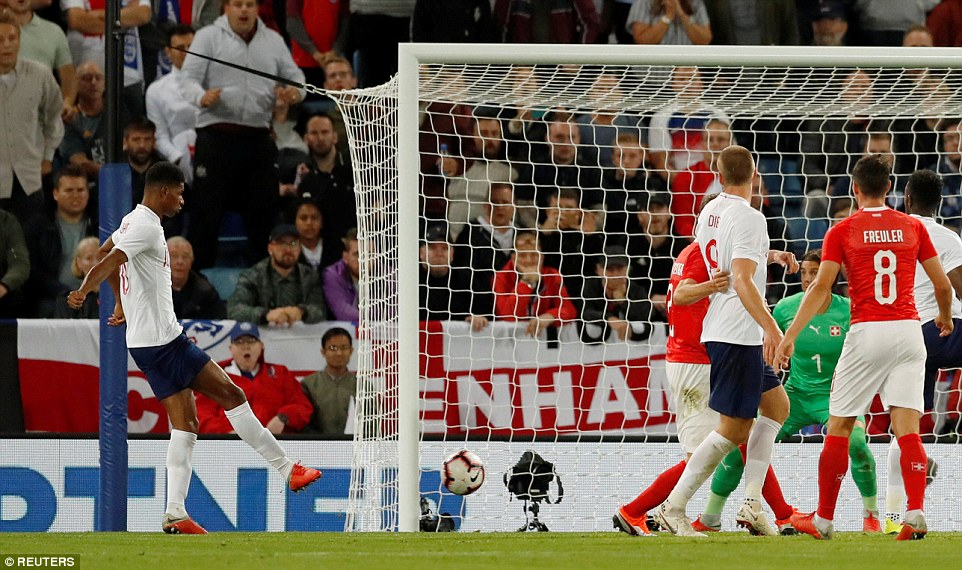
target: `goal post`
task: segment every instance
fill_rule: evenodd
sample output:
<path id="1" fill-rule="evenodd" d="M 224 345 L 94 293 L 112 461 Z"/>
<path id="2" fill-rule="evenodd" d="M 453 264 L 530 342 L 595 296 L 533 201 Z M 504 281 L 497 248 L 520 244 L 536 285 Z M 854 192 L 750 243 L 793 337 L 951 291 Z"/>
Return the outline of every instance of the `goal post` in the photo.
<path id="1" fill-rule="evenodd" d="M 656 411 L 646 406 L 667 406 L 667 397 L 653 395 L 655 388 L 630 386 L 624 395 L 613 386 L 607 400 L 596 395 L 617 361 L 644 362 L 646 382 L 664 373 L 656 344 L 665 341 L 661 323 L 650 322 L 644 346 L 582 345 L 576 334 L 560 339 L 563 350 L 544 355 L 544 338 L 527 341 L 520 332 L 494 327 L 484 339 L 461 324 L 444 325 L 440 354 L 424 355 L 427 332 L 419 320 L 418 256 L 424 225 L 430 221 L 424 206 L 426 183 L 449 175 L 424 173 L 425 155 L 445 153 L 423 147 L 424 137 L 431 137 L 432 102 L 444 107 L 451 124 L 465 118 L 455 107 L 537 108 L 540 114 L 556 111 L 643 116 L 646 131 L 657 114 L 678 101 L 703 103 L 723 116 L 735 140 L 768 159 L 758 163 L 774 216 L 782 220 L 782 240 L 798 254 L 818 243 L 831 222 L 829 210 L 808 212 L 808 201 L 832 192 L 828 187 L 812 191 L 819 174 L 804 163 L 813 153 L 850 161 L 865 149 L 847 146 L 855 137 L 840 129 L 841 151 L 820 140 L 812 154 L 798 142 L 818 133 L 803 124 L 807 120 L 826 122 L 857 116 L 867 122 L 907 120 L 914 144 L 916 122 L 962 118 L 962 57 L 956 48 L 826 48 L 786 46 L 684 46 L 401 44 L 398 77 L 378 88 L 333 94 L 348 126 L 359 213 L 359 249 L 361 257 L 358 389 L 350 504 L 345 529 L 417 531 L 424 485 L 421 470 L 437 469 L 440 456 L 456 446 L 485 446 L 492 441 L 504 441 L 489 452 L 512 454 L 496 461 L 498 472 L 489 471 L 487 487 L 500 486 L 504 472 L 532 442 L 591 443 L 596 458 L 579 458 L 577 450 L 557 452 L 578 478 L 591 471 L 600 458 L 618 458 L 618 467 L 602 477 L 586 477 L 590 488 L 605 494 L 604 506 L 577 512 L 578 530 L 598 528 L 613 503 L 627 500 L 673 459 L 658 455 L 658 465 L 642 465 L 622 458 L 648 441 L 663 445 L 672 425 L 649 421 Z M 468 376 L 471 386 L 453 386 L 454 380 L 423 377 L 425 356 L 451 360 L 477 358 L 485 379 Z M 672 70 L 685 65 L 709 71 L 704 92 L 686 96 L 671 91 Z M 530 366 L 525 353 L 544 366 L 526 376 L 518 372 L 499 400 L 495 377 L 516 359 L 519 367 Z M 846 89 L 845 74 L 860 70 L 870 71 L 871 94 L 854 97 Z M 582 364 L 592 386 L 572 388 L 574 396 L 562 395 L 571 369 Z M 536 86 L 509 81 L 510 69 L 533 66 L 543 79 Z M 943 153 L 893 148 L 894 160 L 918 163 Z M 622 83 L 600 95 L 593 82 L 605 70 L 612 70 Z M 640 411 L 616 410 L 621 427 L 607 428 L 612 406 L 630 406 L 648 397 Z M 670 150 L 665 194 L 671 194 L 670 182 L 686 167 L 672 167 Z M 792 451 L 783 462 L 811 462 L 811 452 Z M 572 427 L 561 428 L 562 407 L 573 403 Z M 535 165 L 532 156 L 508 161 L 514 171 Z M 696 152 L 686 146 L 678 163 L 694 165 Z M 880 491 L 883 495 L 884 448 L 878 446 Z M 780 277 L 783 291 L 798 290 L 797 279 Z M 908 140 L 909 131 L 889 128 L 889 139 Z M 505 524 L 491 521 L 470 527 L 501 531 Z M 799 477 L 809 493 L 815 465 Z M 427 439 L 421 427 L 433 421 L 439 435 Z M 519 136 L 522 144 L 545 143 L 531 140 L 525 123 Z M 471 135 L 456 130 L 450 135 L 466 146 Z M 628 485 L 617 483 L 618 473 L 633 469 Z M 434 404 L 422 401 L 422 393 L 443 394 Z M 842 188 L 847 171 L 829 173 Z M 548 398 L 557 398 L 553 412 L 543 412 Z M 941 397 L 958 388 L 940 383 Z M 448 207 L 455 200 L 446 193 L 438 199 Z M 936 126 L 923 135 L 942 139 Z M 595 144 L 596 155 L 615 143 Z M 927 88 L 916 72 L 933 79 Z M 499 352 L 510 346 L 516 352 L 506 357 Z M 496 459 L 475 448 L 486 462 Z M 503 412 L 505 425 L 491 419 Z M 636 209 L 620 212 L 633 218 Z M 511 410 L 498 410 L 506 401 Z"/>

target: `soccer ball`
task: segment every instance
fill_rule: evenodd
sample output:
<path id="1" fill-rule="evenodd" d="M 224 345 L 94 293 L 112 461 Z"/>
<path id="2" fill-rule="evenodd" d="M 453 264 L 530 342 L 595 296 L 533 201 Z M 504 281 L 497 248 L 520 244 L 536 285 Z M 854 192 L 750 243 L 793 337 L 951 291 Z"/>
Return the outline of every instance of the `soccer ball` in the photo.
<path id="1" fill-rule="evenodd" d="M 447 458 L 443 463 L 443 485 L 451 492 L 458 495 L 468 495 L 473 493 L 481 487 L 485 480 L 485 468 L 479 457 L 471 451 L 461 450 Z"/>

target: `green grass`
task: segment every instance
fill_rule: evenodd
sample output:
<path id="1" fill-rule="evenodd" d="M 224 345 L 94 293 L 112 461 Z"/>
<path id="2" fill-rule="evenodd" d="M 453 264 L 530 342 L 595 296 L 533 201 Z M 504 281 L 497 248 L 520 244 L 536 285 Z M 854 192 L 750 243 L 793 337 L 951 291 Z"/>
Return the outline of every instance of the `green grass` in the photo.
<path id="1" fill-rule="evenodd" d="M 611 532 L 607 533 L 456 533 L 432 535 L 312 533 L 222 533 L 205 536 L 174 536 L 134 533 L 0 534 L 0 570 L 7 567 L 2 561 L 9 555 L 76 555 L 75 568 L 141 570 L 156 568 L 172 569 L 235 570 L 291 568 L 310 570 L 349 568 L 353 570 L 389 570 L 465 568 L 471 570 L 598 568 L 621 570 L 646 570 L 650 568 L 704 568 L 714 570 L 728 568 L 796 570 L 807 568 L 826 570 L 861 568 L 924 569 L 956 566 L 962 546 L 962 533 L 930 533 L 924 541 L 895 542 L 891 536 L 839 533 L 833 541 L 816 541 L 807 536 L 764 538 L 754 538 L 742 533 L 722 533 L 706 539 L 681 539 L 664 535 L 642 539 Z"/>

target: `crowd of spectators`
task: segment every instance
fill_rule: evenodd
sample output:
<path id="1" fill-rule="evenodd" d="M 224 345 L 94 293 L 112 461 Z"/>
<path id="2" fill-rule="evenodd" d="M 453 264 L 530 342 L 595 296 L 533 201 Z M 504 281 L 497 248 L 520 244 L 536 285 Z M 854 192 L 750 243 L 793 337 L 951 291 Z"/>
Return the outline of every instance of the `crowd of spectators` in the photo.
<path id="1" fill-rule="evenodd" d="M 717 0 L 123 0 L 120 18 L 124 33 L 123 144 L 132 179 L 132 201 L 140 201 L 145 170 L 162 159 L 179 165 L 188 181 L 186 213 L 165 221 L 177 314 L 181 318 L 229 318 L 262 326 L 358 319 L 360 265 L 354 175 L 344 118 L 332 99 L 209 62 L 184 49 L 337 91 L 382 84 L 396 72 L 398 42 L 451 42 L 962 46 L 962 2 L 955 0 Z M 530 335 L 575 322 L 585 342 L 645 340 L 653 322 L 664 320 L 671 260 L 690 239 L 699 202 L 720 189 L 716 161 L 719 151 L 734 142 L 747 146 L 763 158 L 777 156 L 778 176 L 796 175 L 802 187 L 798 205 L 758 178 L 757 206 L 768 214 L 771 237 L 790 249 L 817 245 L 829 225 L 851 213 L 849 168 L 860 155 L 879 153 L 891 158 L 895 173 L 892 206 L 900 207 L 903 181 L 916 168 L 932 167 L 945 179 L 944 223 L 962 230 L 960 122 L 937 117 L 882 122 L 857 114 L 771 126 L 731 116 L 702 97 L 712 79 L 696 67 L 677 67 L 666 78 L 668 104 L 651 111 L 618 112 L 620 76 L 600 70 L 589 77 L 596 100 L 612 102 L 589 111 L 523 106 L 504 108 L 433 102 L 423 106 L 420 142 L 422 194 L 421 317 L 466 320 L 478 331 L 494 319 L 527 321 Z M 97 298 L 76 312 L 62 302 L 95 259 L 99 171 L 105 160 L 104 8 L 102 0 L 0 0 L 0 317 L 93 317 Z M 839 86 L 848 102 L 871 100 L 874 76 L 855 70 Z M 548 83 L 542 69 L 518 66 L 510 71 L 520 93 Z M 221 296 L 205 275 L 206 269 L 235 267 L 234 293 Z M 940 89 L 932 77 L 906 75 L 923 88 Z M 231 251 L 224 235 L 238 237 L 242 247 Z"/>

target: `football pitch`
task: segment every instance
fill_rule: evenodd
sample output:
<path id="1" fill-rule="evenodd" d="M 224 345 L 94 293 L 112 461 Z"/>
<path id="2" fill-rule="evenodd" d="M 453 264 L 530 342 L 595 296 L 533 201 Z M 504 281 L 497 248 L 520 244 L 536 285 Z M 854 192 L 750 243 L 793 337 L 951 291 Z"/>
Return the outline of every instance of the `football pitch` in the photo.
<path id="1" fill-rule="evenodd" d="M 683 539 L 667 536 L 637 538 L 614 532 L 606 533 L 448 533 L 443 534 L 351 533 L 222 533 L 203 536 L 174 536 L 134 533 L 0 534 L 0 568 L 17 567 L 8 557 L 29 556 L 74 556 L 73 568 L 105 570 L 190 569 L 216 570 L 349 568 L 354 570 L 456 568 L 509 570 L 513 569 L 670 568 L 674 569 L 736 567 L 788 570 L 818 567 L 836 569 L 879 567 L 892 568 L 928 568 L 951 567 L 958 562 L 962 541 L 962 533 L 930 533 L 923 541 L 897 542 L 890 536 L 840 532 L 832 541 L 817 541 L 807 536 L 759 538 L 742 533 L 721 533 L 706 539 Z"/>

